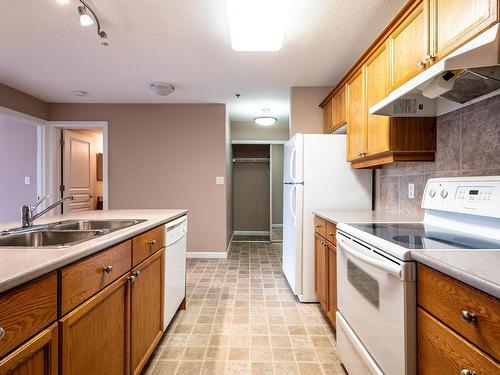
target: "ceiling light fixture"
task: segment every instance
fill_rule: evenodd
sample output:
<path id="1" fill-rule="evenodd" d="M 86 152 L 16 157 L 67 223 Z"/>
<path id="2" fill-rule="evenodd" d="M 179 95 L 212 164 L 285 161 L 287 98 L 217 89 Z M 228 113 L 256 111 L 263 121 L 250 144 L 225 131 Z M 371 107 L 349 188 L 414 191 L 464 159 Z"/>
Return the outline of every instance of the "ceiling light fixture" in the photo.
<path id="1" fill-rule="evenodd" d="M 258 125 L 263 126 L 270 126 L 274 125 L 277 121 L 277 118 L 269 115 L 270 109 L 268 108 L 264 108 L 263 111 L 263 115 L 254 118 L 254 122 Z"/>
<path id="2" fill-rule="evenodd" d="M 90 26 L 94 24 L 94 20 L 87 14 L 85 6 L 79 6 L 78 8 L 80 23 L 81 26 L 86 27 Z"/>
<path id="3" fill-rule="evenodd" d="M 282 46 L 291 0 L 226 0 L 226 7 L 232 48 L 237 51 L 278 51 Z"/>
<path id="4" fill-rule="evenodd" d="M 78 90 L 74 90 L 76 91 L 72 91 L 72 94 L 79 97 L 83 97 L 87 96 L 88 93 L 86 91 Z"/>
<path id="5" fill-rule="evenodd" d="M 151 90 L 155 93 L 161 96 L 166 96 L 172 94 L 175 90 L 175 86 L 169 83 L 161 82 L 151 82 L 149 86 L 150 90 Z"/>

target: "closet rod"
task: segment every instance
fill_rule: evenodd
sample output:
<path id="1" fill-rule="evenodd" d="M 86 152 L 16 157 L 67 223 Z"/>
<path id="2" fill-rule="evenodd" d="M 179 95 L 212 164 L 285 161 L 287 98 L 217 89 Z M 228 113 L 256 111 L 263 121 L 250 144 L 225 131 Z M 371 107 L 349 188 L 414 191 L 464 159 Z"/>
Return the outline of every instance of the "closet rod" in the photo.
<path id="1" fill-rule="evenodd" d="M 241 162 L 244 163 L 260 163 L 258 162 L 266 163 L 270 162 L 270 158 L 233 158 L 233 163 Z"/>

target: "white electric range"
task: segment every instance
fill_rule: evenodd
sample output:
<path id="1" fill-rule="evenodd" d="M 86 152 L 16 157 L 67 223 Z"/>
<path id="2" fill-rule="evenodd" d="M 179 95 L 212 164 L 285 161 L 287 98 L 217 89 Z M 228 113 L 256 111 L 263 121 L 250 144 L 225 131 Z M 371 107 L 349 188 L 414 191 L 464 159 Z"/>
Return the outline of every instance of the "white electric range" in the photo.
<path id="1" fill-rule="evenodd" d="M 490 251 L 500 251 L 500 176 L 487 177 L 467 177 L 428 179 L 421 204 L 425 211 L 424 221 L 411 223 L 373 223 L 339 224 L 337 228 L 337 281 L 338 309 L 336 317 L 337 325 L 337 348 L 341 361 L 351 375 L 374 374 L 397 375 L 412 375 L 417 373 L 416 324 L 416 265 L 411 256 L 412 252 L 436 250 L 470 251 L 474 249 Z"/>

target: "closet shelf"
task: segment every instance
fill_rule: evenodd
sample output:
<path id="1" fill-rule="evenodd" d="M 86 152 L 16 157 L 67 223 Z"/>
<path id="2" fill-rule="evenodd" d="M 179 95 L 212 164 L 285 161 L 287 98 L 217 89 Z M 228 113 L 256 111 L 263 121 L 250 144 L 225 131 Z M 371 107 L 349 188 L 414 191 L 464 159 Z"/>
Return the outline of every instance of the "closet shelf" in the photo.
<path id="1" fill-rule="evenodd" d="M 270 158 L 233 158 L 233 163 L 258 163 L 260 162 L 264 163 L 268 163 L 270 162 Z"/>

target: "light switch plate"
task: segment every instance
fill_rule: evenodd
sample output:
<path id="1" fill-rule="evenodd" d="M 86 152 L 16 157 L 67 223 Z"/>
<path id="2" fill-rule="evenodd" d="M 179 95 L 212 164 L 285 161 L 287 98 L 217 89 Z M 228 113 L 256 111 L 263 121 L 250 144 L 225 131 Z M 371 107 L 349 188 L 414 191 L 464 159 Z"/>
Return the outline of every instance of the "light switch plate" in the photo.
<path id="1" fill-rule="evenodd" d="M 415 184 L 413 183 L 409 183 L 408 186 L 408 198 L 410 199 L 414 199 L 415 197 Z"/>
<path id="2" fill-rule="evenodd" d="M 30 176 L 26 176 L 25 175 L 24 180 L 25 185 L 30 185 L 31 183 L 31 178 Z"/>
<path id="3" fill-rule="evenodd" d="M 224 177 L 222 176 L 217 176 L 216 179 L 216 184 L 219 185 L 224 185 Z"/>

